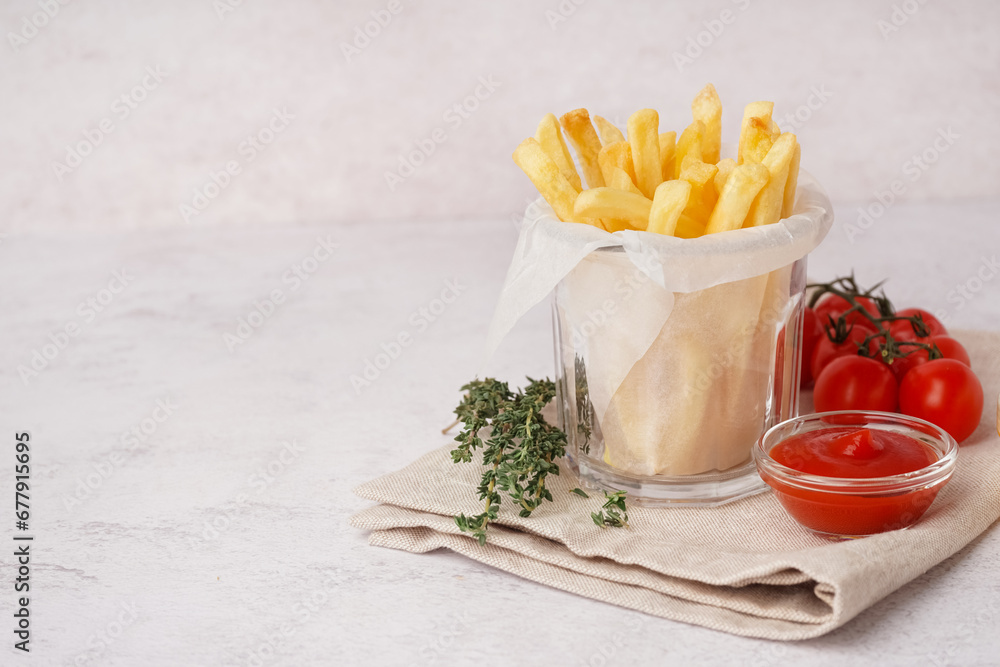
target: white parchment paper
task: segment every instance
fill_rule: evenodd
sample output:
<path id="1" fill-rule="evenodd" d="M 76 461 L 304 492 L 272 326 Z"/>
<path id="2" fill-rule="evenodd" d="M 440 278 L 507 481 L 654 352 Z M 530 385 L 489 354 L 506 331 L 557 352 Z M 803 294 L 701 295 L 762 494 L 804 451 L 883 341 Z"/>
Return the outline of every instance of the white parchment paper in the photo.
<path id="1" fill-rule="evenodd" d="M 725 469 L 743 462 L 770 413 L 786 414 L 791 363 L 776 370 L 774 352 L 789 341 L 778 341 L 779 331 L 788 314 L 792 266 L 822 242 L 833 221 L 832 207 L 823 189 L 804 171 L 799 176 L 795 214 L 774 224 L 688 239 L 634 231 L 610 233 L 589 225 L 559 221 L 542 199 L 528 208 L 536 214 L 526 216 L 488 336 L 486 353 L 492 356 L 505 335 L 524 314 L 558 287 L 557 301 L 563 368 L 568 387 L 575 387 L 575 363 L 578 358 L 585 364 L 588 396 L 596 422 L 603 434 L 605 462 L 619 469 L 639 475 L 688 474 Z"/>
<path id="2" fill-rule="evenodd" d="M 526 215 L 487 338 L 486 359 L 491 358 L 506 335 L 521 317 L 550 294 L 559 282 L 589 255 L 599 248 L 620 246 L 635 269 L 665 291 L 687 293 L 764 274 L 789 265 L 808 254 L 822 241 L 832 225 L 833 211 L 831 202 L 819 183 L 804 170 L 799 174 L 795 214 L 775 224 L 688 239 L 630 230 L 610 233 L 589 225 L 561 222 L 545 201 L 540 199 L 528 208 L 537 215 Z M 645 352 L 672 312 L 673 299 L 664 297 L 649 302 L 650 309 L 642 309 L 642 322 L 627 322 L 619 315 L 617 325 L 633 328 L 632 364 L 621 370 L 625 373 Z"/>

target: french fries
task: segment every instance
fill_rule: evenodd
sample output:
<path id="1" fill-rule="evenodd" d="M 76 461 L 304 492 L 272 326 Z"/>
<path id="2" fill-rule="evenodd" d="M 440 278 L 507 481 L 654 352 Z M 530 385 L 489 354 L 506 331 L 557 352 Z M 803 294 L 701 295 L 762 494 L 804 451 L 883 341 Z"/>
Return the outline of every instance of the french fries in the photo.
<path id="1" fill-rule="evenodd" d="M 718 166 L 704 163 L 693 156 L 688 156 L 684 161 L 679 180 L 686 182 L 691 186 L 690 198 L 684 211 L 688 216 L 696 220 L 707 222 L 718 199 L 714 179 L 718 172 Z"/>
<path id="2" fill-rule="evenodd" d="M 695 220 L 687 216 L 682 213 L 678 220 L 677 225 L 674 231 L 674 235 L 679 238 L 696 238 L 704 235 L 706 226 L 705 222 Z"/>
<path id="3" fill-rule="evenodd" d="M 781 217 L 786 218 L 793 214 L 793 210 L 795 202 L 801 151 L 800 145 L 796 142 L 795 152 L 789 167 L 789 173 L 785 185 Z"/>
<path id="4" fill-rule="evenodd" d="M 642 228 L 631 225 L 628 220 L 622 219 L 603 220 L 606 230 L 613 233 L 613 232 L 629 230 L 638 231 L 642 231 Z"/>
<path id="5" fill-rule="evenodd" d="M 702 122 L 705 128 L 702 143 L 702 159 L 707 163 L 714 164 L 718 162 L 720 158 L 722 108 L 721 101 L 714 86 L 709 83 L 697 94 L 692 103 L 692 115 L 695 120 Z"/>
<path id="6" fill-rule="evenodd" d="M 673 180 L 662 183 L 657 187 L 649 214 L 647 231 L 667 235 L 673 235 L 680 217 L 687 204 L 692 191 L 691 183 L 681 180 Z"/>
<path id="7" fill-rule="evenodd" d="M 771 224 L 792 215 L 795 205 L 801 149 L 794 134 L 783 132 L 773 118 L 773 102 L 752 102 L 744 108 L 736 157 L 720 158 L 722 106 L 716 89 L 709 83 L 696 96 L 691 104 L 692 121 L 679 136 L 673 131 L 659 133 L 659 115 L 654 109 L 641 109 L 628 118 L 626 133 L 601 116 L 591 116 L 587 109 L 577 109 L 558 117 L 548 113 L 538 124 L 534 138 L 524 140 L 514 153 L 514 161 L 525 172 L 562 221 L 588 224 L 610 232 L 636 230 L 688 239 L 716 233 Z"/>
<path id="8" fill-rule="evenodd" d="M 774 143 L 761 163 L 768 169 L 769 177 L 767 182 L 754 201 L 747 215 L 747 219 L 744 226 L 751 227 L 777 222 L 781 217 L 785 188 L 785 184 L 789 174 L 789 168 L 796 150 L 797 143 L 795 135 L 791 133 L 784 133 Z"/>
<path id="9" fill-rule="evenodd" d="M 535 138 L 549 157 L 555 162 L 561 172 L 578 192 L 583 189 L 580 177 L 575 167 L 568 148 L 560 130 L 559 122 L 554 114 L 548 113 L 540 122 L 536 130 Z"/>
<path id="10" fill-rule="evenodd" d="M 666 181 L 673 179 L 674 175 L 675 154 L 676 146 L 676 132 L 672 131 L 659 134 L 659 143 L 660 151 L 662 180 Z"/>
<path id="11" fill-rule="evenodd" d="M 625 220 L 638 229 L 645 229 L 648 223 L 652 201 L 640 194 L 631 193 L 608 187 L 600 187 L 586 190 L 580 193 L 575 202 L 574 209 L 575 216 L 582 218 L 611 218 Z"/>
<path id="12" fill-rule="evenodd" d="M 742 123 L 738 149 L 737 164 L 743 164 L 748 150 L 753 150 L 755 155 L 760 155 L 756 162 L 760 162 L 770 146 L 771 141 L 771 118 L 773 111 L 773 102 L 752 102 L 745 107 Z M 757 145 L 767 139 L 767 146 L 762 152 Z"/>
<path id="13" fill-rule="evenodd" d="M 593 118 L 594 125 L 597 127 L 602 143 L 605 145 L 626 140 L 621 131 L 613 124 L 600 116 L 596 115 Z"/>
<path id="14" fill-rule="evenodd" d="M 514 161 L 525 173 L 552 208 L 561 221 L 568 222 L 575 221 L 577 217 L 574 212 L 574 204 L 580 194 L 566 178 L 555 163 L 544 150 L 536 139 L 530 138 L 523 141 L 514 152 L 513 157 Z"/>
<path id="15" fill-rule="evenodd" d="M 772 119 L 770 123 L 770 132 L 769 132 L 772 143 L 777 140 L 781 136 L 781 132 L 780 128 L 774 120 Z"/>
<path id="16" fill-rule="evenodd" d="M 684 130 L 677 142 L 675 153 L 675 165 L 673 178 L 679 178 L 684 159 L 689 156 L 695 156 L 699 161 L 703 159 L 702 143 L 705 135 L 705 124 L 696 120 Z"/>
<path id="17" fill-rule="evenodd" d="M 738 160 L 739 164 L 750 162 L 761 163 L 773 143 L 770 130 L 765 119 L 757 117 L 752 117 L 747 120 L 740 146 L 742 160 Z"/>
<path id="18" fill-rule="evenodd" d="M 736 161 L 731 158 L 724 158 L 717 163 L 718 172 L 715 177 L 714 181 L 717 194 L 721 194 L 721 193 L 726 181 L 736 166 Z"/>
<path id="19" fill-rule="evenodd" d="M 625 172 L 634 184 L 636 177 L 633 162 L 631 145 L 627 142 L 621 141 L 607 144 L 603 146 L 598 156 L 598 162 L 603 176 L 609 168 L 617 168 Z"/>
<path id="20" fill-rule="evenodd" d="M 759 163 L 748 162 L 735 168 L 727 180 L 709 220 L 705 233 L 710 234 L 738 229 L 742 227 L 754 199 L 770 178 L 768 169 Z"/>
<path id="21" fill-rule="evenodd" d="M 604 145 L 599 154 L 598 160 L 607 187 L 616 189 L 638 195 L 642 194 L 634 182 L 635 178 L 632 162 L 630 145 L 624 141 L 618 141 Z M 619 218 L 604 220 L 605 226 L 612 232 L 627 229 L 637 229 L 628 220 Z"/>
<path id="22" fill-rule="evenodd" d="M 658 130 L 659 120 L 658 113 L 651 109 L 643 109 L 634 113 L 628 120 L 628 138 L 631 149 L 636 178 L 636 184 L 646 197 L 652 198 L 658 185 L 663 181 L 659 147 L 659 135 Z"/>
<path id="23" fill-rule="evenodd" d="M 642 194 L 641 192 L 625 171 L 617 167 L 612 166 L 604 173 L 607 187 L 613 188 L 636 194 Z"/>
<path id="24" fill-rule="evenodd" d="M 578 109 L 563 115 L 560 120 L 563 127 L 577 151 L 588 187 L 592 188 L 601 187 L 605 185 L 598 163 L 598 157 L 601 147 L 601 142 L 590 120 L 589 113 L 586 109 Z"/>

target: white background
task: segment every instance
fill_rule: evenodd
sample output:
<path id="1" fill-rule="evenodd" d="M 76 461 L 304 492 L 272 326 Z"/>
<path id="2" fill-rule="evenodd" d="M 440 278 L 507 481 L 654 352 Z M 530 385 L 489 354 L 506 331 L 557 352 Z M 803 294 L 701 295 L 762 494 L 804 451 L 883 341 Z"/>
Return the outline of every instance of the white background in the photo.
<path id="1" fill-rule="evenodd" d="M 402 0 L 387 26 L 367 26 L 375 35 L 359 53 L 344 53 L 387 2 L 245 1 L 230 12 L 213 0 L 137 3 L 90 0 L 66 5 L 15 52 L 6 33 L 23 31 L 23 20 L 41 12 L 35 1 L 5 2 L 0 9 L 0 88 L 1 224 L 5 229 L 154 227 L 186 224 L 178 209 L 229 160 L 240 159 L 238 145 L 266 125 L 274 108 L 287 109 L 296 119 L 201 213 L 190 218 L 192 225 L 504 218 L 522 210 L 533 188 L 510 160 L 512 150 L 546 112 L 562 113 L 581 106 L 622 124 L 635 109 L 652 106 L 661 112 L 661 130 L 682 130 L 690 121 L 690 100 L 706 82 L 713 82 L 723 99 L 725 139 L 734 140 L 744 104 L 761 98 L 775 101 L 775 119 L 801 112 L 794 128 L 803 146 L 803 166 L 818 177 L 836 201 L 866 201 L 897 178 L 906 178 L 908 200 L 993 196 L 1000 193 L 996 154 L 1000 141 L 996 112 L 1000 107 L 1000 5 L 989 0 L 824 3 L 765 0 L 615 3 L 587 1 L 422 2 Z M 438 127 L 448 139 L 392 192 L 384 177 Z M 902 175 L 905 163 L 932 145 L 939 129 L 950 128 L 960 137 L 916 182 Z M 56 177 L 54 166 L 106 117 L 115 128 L 73 172 Z M 159 66 L 166 76 L 123 120 L 112 111 L 114 102 L 140 84 L 147 66 Z M 474 92 L 481 76 L 500 83 L 457 127 L 443 115 Z M 814 89 L 825 91 L 819 109 L 800 111 Z M 675 54 L 694 53 L 691 63 L 676 63 Z"/>

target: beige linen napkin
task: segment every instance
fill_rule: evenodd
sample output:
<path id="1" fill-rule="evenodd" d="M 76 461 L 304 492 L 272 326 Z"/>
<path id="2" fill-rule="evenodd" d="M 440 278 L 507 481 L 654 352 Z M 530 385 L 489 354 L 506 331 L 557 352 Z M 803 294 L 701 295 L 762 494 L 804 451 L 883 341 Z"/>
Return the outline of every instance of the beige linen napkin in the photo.
<path id="1" fill-rule="evenodd" d="M 955 475 L 920 522 L 911 528 L 852 541 L 828 542 L 813 535 L 790 519 L 770 492 L 716 508 L 693 509 L 629 509 L 630 528 L 598 528 L 589 517 L 601 504 L 599 491 L 587 500 L 569 492 L 579 483 L 567 469 L 547 483 L 555 498 L 524 520 L 505 501 L 497 522 L 489 527 L 489 543 L 484 547 L 457 529 L 451 517 L 460 512 L 471 514 L 482 511 L 475 490 L 482 470 L 476 464 L 452 464 L 447 447 L 429 453 L 402 470 L 361 485 L 355 493 L 381 503 L 352 517 L 354 527 L 371 530 L 370 544 L 421 553 L 443 547 L 539 583 L 650 614 L 745 636 L 790 640 L 814 637 L 827 633 L 963 547 L 1000 518 L 1000 442 L 996 430 L 997 395 L 1000 390 L 1000 333 L 964 332 L 959 334 L 984 385 L 985 407 L 981 426 L 961 449 Z"/>

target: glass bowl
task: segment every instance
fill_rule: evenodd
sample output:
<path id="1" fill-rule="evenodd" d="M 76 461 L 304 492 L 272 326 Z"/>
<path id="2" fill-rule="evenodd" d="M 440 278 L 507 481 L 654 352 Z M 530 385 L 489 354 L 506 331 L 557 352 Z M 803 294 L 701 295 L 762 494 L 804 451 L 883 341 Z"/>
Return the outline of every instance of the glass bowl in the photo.
<path id="1" fill-rule="evenodd" d="M 811 414 L 787 420 L 769 429 L 758 441 L 754 449 L 754 457 L 759 475 L 773 490 L 780 503 L 799 524 L 823 537 L 846 539 L 906 528 L 920 519 L 954 471 L 958 449 L 956 441 L 944 430 L 926 421 L 901 414 L 863 411 L 843 411 Z M 894 432 L 911 437 L 929 447 L 938 457 L 936 461 L 916 471 L 890 476 L 866 478 L 828 477 L 801 472 L 778 463 L 769 454 L 774 447 L 794 435 L 840 426 L 853 426 Z"/>

